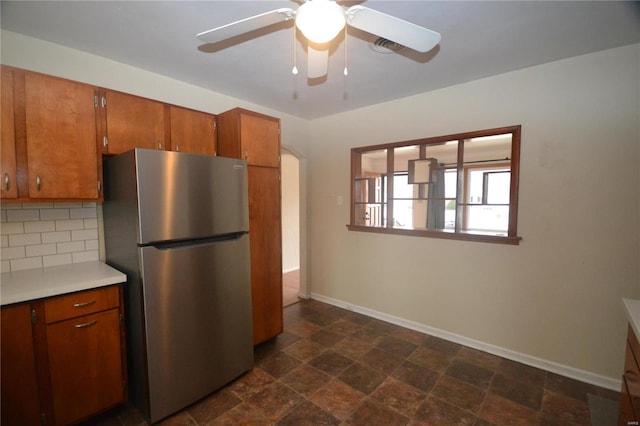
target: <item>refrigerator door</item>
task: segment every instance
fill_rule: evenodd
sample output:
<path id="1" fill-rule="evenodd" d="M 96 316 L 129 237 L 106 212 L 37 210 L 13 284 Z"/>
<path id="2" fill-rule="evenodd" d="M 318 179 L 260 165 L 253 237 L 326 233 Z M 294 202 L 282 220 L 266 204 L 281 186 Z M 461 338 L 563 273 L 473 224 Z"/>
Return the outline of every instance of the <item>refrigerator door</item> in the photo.
<path id="1" fill-rule="evenodd" d="M 146 348 L 150 417 L 151 423 L 159 420 L 207 395 L 252 368 L 253 359 L 250 274 L 249 259 L 249 236 L 245 234 L 238 239 L 162 250 L 152 246 L 139 247 L 142 269 Z"/>
<path id="2" fill-rule="evenodd" d="M 243 231 L 248 231 L 248 212 L 246 162 L 242 160 L 176 152 L 135 149 L 135 166 L 137 170 L 137 193 L 139 213 L 138 233 L 138 243 L 143 244 L 171 240 L 185 240 Z"/>

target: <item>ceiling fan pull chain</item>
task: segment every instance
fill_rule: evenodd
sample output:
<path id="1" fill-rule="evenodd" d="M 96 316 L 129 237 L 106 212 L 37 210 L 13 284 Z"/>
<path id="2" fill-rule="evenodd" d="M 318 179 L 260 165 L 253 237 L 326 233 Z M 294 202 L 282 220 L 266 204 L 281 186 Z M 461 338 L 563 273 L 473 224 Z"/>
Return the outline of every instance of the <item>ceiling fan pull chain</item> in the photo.
<path id="1" fill-rule="evenodd" d="M 297 29 L 295 25 L 294 24 L 293 33 L 293 63 L 292 74 L 297 76 L 298 72 L 297 66 L 296 45 L 296 35 Z"/>
<path id="2" fill-rule="evenodd" d="M 347 42 L 348 36 L 347 31 L 347 27 L 345 24 L 344 31 L 344 70 L 343 72 L 345 77 L 348 76 L 347 59 Z"/>

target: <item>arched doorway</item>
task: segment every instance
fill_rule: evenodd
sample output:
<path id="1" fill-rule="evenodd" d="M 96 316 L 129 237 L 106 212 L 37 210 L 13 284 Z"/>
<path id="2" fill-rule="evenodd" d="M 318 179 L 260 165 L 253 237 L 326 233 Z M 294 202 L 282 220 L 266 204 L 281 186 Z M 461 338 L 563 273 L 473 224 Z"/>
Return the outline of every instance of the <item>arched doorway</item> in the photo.
<path id="1" fill-rule="evenodd" d="M 282 207 L 281 211 L 282 217 L 282 249 L 283 281 L 283 306 L 288 306 L 297 302 L 307 292 L 301 291 L 301 246 L 301 184 L 300 161 L 295 154 L 284 148 L 281 154 L 281 171 Z"/>

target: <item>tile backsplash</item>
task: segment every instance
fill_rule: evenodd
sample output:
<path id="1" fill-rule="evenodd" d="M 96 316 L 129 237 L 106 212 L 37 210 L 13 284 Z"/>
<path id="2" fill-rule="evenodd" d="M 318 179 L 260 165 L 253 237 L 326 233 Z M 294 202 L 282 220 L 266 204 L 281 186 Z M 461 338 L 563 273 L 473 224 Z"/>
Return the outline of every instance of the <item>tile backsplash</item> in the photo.
<path id="1" fill-rule="evenodd" d="M 1 271 L 6 272 L 99 260 L 98 208 L 96 203 L 67 203 L 9 204 L 3 203 L 0 209 L 0 255 Z"/>

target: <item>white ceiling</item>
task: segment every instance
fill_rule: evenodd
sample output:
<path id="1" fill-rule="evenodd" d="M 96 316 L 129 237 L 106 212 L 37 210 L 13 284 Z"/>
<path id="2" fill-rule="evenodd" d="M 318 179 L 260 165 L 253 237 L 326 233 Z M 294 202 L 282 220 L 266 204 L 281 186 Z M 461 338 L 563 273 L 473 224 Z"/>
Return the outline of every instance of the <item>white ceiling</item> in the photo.
<path id="1" fill-rule="evenodd" d="M 347 38 L 348 77 L 343 77 L 345 38 L 341 35 L 332 43 L 328 77 L 311 81 L 306 78 L 306 46 L 303 38 L 298 37 L 295 42 L 299 75 L 292 76 L 294 35 L 293 24 L 289 22 L 256 32 L 216 51 L 198 41 L 195 36 L 199 32 L 280 7 L 296 8 L 298 3 L 291 1 L 42 1 L 1 1 L 1 28 L 88 52 L 303 118 L 312 119 L 522 68 L 640 41 L 640 2 L 524 1 L 395 1 L 367 0 L 366 6 L 442 33 L 442 42 L 430 52 L 421 54 L 406 49 L 399 53 L 376 53 L 369 44 L 376 37 L 351 28 Z M 342 2 L 345 7 L 362 2 Z"/>

